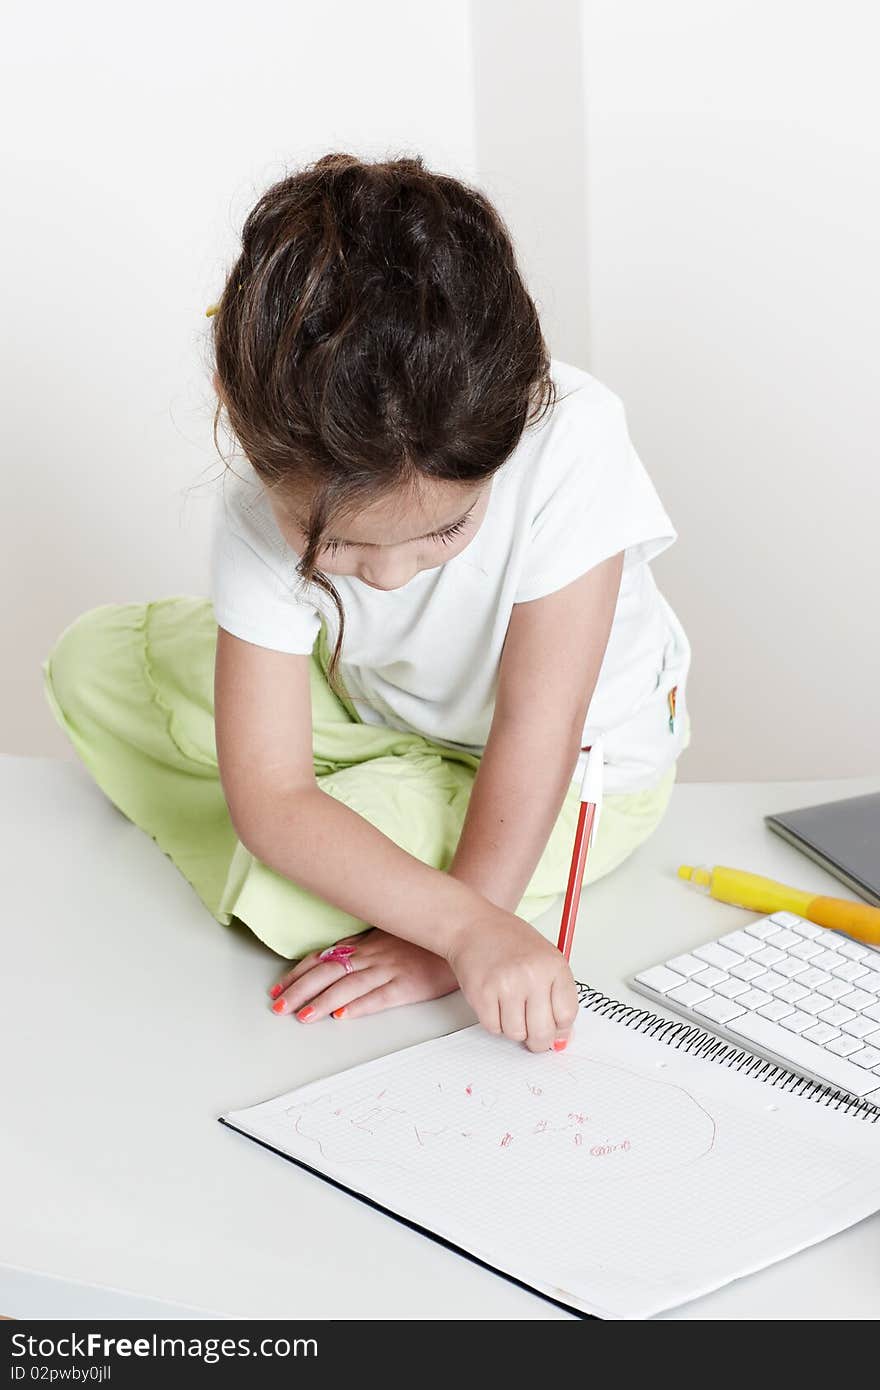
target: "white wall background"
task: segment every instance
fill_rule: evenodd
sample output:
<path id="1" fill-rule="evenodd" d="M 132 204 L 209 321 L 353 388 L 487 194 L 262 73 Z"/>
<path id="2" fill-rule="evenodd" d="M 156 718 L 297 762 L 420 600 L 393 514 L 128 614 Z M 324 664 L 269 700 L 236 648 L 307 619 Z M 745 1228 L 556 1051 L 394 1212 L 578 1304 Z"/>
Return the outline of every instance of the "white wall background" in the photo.
<path id="1" fill-rule="evenodd" d="M 481 183 L 509 221 L 554 354 L 592 370 L 625 398 L 634 439 L 681 535 L 654 567 L 658 581 L 687 626 L 696 652 L 690 697 L 696 735 L 682 768 L 683 779 L 850 776 L 880 768 L 875 708 L 880 672 L 876 611 L 880 597 L 877 368 L 880 98 L 871 68 L 880 26 L 872 4 L 737 0 L 545 0 L 370 1 L 326 0 L 321 7 L 268 0 L 156 3 L 139 31 L 106 0 L 36 10 L 14 0 L 0 69 L 2 120 L 5 446 L 1 548 L 4 750 L 74 757 L 44 704 L 38 666 L 62 627 L 93 604 L 207 590 L 207 517 L 220 464 L 213 452 L 205 306 L 217 296 L 244 215 L 263 189 L 287 170 L 334 147 L 374 156 L 420 151 L 428 164 Z"/>
<path id="2" fill-rule="evenodd" d="M 693 640 L 694 662 L 689 691 L 695 738 L 682 767 L 684 776 L 746 779 L 851 776 L 880 771 L 880 277 L 877 270 L 880 241 L 880 9 L 869 0 L 663 0 L 589 0 L 584 29 L 589 227 L 590 369 L 624 397 L 633 437 L 679 531 L 680 540 L 653 568 Z"/>
<path id="3" fill-rule="evenodd" d="M 2 748 L 7 752 L 73 755 L 44 702 L 39 667 L 58 633 L 80 612 L 99 603 L 142 600 L 178 592 L 207 593 L 207 534 L 214 479 L 223 471 L 210 437 L 214 400 L 207 364 L 208 305 L 215 300 L 237 251 L 241 222 L 262 191 L 287 171 L 332 149 L 353 149 L 367 157 L 420 152 L 428 164 L 475 178 L 472 62 L 467 1 L 324 0 L 318 5 L 270 0 L 158 0 L 142 13 L 101 0 L 33 5 L 16 0 L 7 14 L 0 78 L 4 250 L 0 263 L 3 286 L 4 482 L 0 537 L 3 673 Z"/>

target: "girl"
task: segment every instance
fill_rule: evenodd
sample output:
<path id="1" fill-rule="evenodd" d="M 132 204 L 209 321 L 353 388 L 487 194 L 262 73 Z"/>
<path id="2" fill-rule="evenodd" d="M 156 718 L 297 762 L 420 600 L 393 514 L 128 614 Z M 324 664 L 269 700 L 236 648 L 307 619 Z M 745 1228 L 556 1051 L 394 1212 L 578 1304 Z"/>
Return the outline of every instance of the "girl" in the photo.
<path id="1" fill-rule="evenodd" d="M 64 632 L 43 667 L 51 706 L 101 788 L 170 855 L 220 923 L 239 919 L 293 965 L 271 989 L 274 1012 L 306 1022 L 354 1017 L 461 988 L 485 1028 L 536 1049 L 564 1048 L 576 1013 L 576 988 L 565 960 L 531 923 L 565 890 L 585 747 L 603 732 L 607 798 L 585 880 L 594 881 L 624 860 L 661 820 L 690 731 L 684 700 L 691 648 L 648 565 L 677 535 L 631 443 L 619 399 L 582 370 L 550 358 L 505 225 L 482 193 L 411 158 L 372 163 L 333 153 L 269 188 L 244 222 L 241 252 L 213 314 L 215 433 L 223 410 L 244 454 L 221 491 L 213 554 L 212 602 L 184 597 L 94 608 Z"/>

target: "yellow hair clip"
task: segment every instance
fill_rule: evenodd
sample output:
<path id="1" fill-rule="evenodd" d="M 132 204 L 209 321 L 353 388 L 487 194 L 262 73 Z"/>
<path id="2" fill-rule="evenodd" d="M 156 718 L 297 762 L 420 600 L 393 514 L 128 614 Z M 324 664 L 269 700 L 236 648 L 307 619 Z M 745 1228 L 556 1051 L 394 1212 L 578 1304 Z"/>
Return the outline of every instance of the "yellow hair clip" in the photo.
<path id="1" fill-rule="evenodd" d="M 206 316 L 210 317 L 217 313 L 220 307 L 219 303 L 213 304 L 208 307 L 205 312 Z"/>

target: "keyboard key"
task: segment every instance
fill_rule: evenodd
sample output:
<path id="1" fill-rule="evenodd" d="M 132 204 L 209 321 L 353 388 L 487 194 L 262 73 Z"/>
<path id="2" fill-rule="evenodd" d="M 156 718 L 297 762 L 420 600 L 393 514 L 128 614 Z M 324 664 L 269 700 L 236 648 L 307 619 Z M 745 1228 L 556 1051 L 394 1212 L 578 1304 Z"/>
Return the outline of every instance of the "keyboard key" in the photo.
<path id="1" fill-rule="evenodd" d="M 857 1015 L 840 1026 L 843 1031 L 857 1039 L 867 1038 L 879 1029 L 876 1021 L 862 1014 Z"/>
<path id="2" fill-rule="evenodd" d="M 789 912 L 780 910 L 772 914 L 769 919 L 780 926 L 791 927 L 797 926 L 802 920 L 800 917 Z"/>
<path id="3" fill-rule="evenodd" d="M 836 950 L 841 954 L 853 960 L 860 961 L 867 963 L 866 958 L 870 957 L 870 952 L 866 947 L 859 945 L 848 939 L 838 940 L 836 946 Z"/>
<path id="4" fill-rule="evenodd" d="M 811 1028 L 803 1033 L 804 1037 L 823 1046 L 840 1036 L 840 1030 L 826 1023 L 820 1022 L 814 1024 Z"/>
<path id="5" fill-rule="evenodd" d="M 795 1005 L 800 1000 L 806 998 L 810 992 L 806 989 L 797 981 L 790 981 L 773 992 L 776 998 Z"/>
<path id="6" fill-rule="evenodd" d="M 668 998 L 676 1001 L 688 1007 L 692 1007 L 697 1003 L 709 998 L 711 992 L 703 986 L 697 984 L 693 981 L 687 981 L 675 988 L 665 991 Z"/>
<path id="7" fill-rule="evenodd" d="M 756 962 L 761 964 L 768 968 L 775 966 L 777 962 L 787 959 L 785 953 L 772 946 L 764 946 L 752 957 Z"/>
<path id="8" fill-rule="evenodd" d="M 851 1062 L 860 1067 L 872 1069 L 880 1063 L 880 1049 L 872 1046 L 866 1046 L 860 1051 L 853 1053 L 850 1058 Z"/>
<path id="9" fill-rule="evenodd" d="M 804 961 L 808 961 L 820 953 L 823 948 L 812 941 L 804 940 L 797 945 L 791 948 L 790 954 Z"/>
<path id="10" fill-rule="evenodd" d="M 790 929 L 802 938 L 812 940 L 821 941 L 826 934 L 826 930 L 814 923 L 810 922 L 805 919 L 801 919 L 795 924 L 790 924 Z"/>
<path id="11" fill-rule="evenodd" d="M 762 967 L 754 964 L 748 960 L 744 960 L 742 964 L 732 967 L 730 974 L 735 977 L 743 980 L 750 981 L 764 972 Z"/>
<path id="12" fill-rule="evenodd" d="M 763 1016 L 777 1021 L 794 1012 L 793 1005 L 777 998 L 771 1000 L 768 1004 L 763 1006 L 758 1012 Z"/>
<path id="13" fill-rule="evenodd" d="M 814 958 L 813 964 L 819 968 L 832 972 L 838 967 L 845 963 L 845 958 L 841 956 L 835 951 L 826 949 L 818 956 Z"/>
<path id="14" fill-rule="evenodd" d="M 798 1006 L 800 1010 L 815 1016 L 825 1011 L 829 1006 L 828 999 L 819 994 L 813 993 L 798 1001 Z"/>
<path id="15" fill-rule="evenodd" d="M 782 949 L 786 949 L 798 944 L 799 938 L 796 934 L 786 929 L 782 929 L 774 932 L 774 934 L 766 939 L 770 945 Z"/>
<path id="16" fill-rule="evenodd" d="M 726 981 L 716 987 L 715 993 L 729 999 L 734 999 L 748 990 L 749 986 L 746 982 L 735 978 L 728 977 Z"/>
<path id="17" fill-rule="evenodd" d="M 856 1038 L 850 1037 L 845 1034 L 841 1033 L 838 1037 L 826 1045 L 829 1051 L 841 1056 L 847 1056 L 856 1051 L 862 1046 Z"/>
<path id="18" fill-rule="evenodd" d="M 751 1010 L 756 1010 L 770 1002 L 771 996 L 764 992 L 755 988 L 751 988 L 747 993 L 739 996 L 736 1002 L 745 1008 Z"/>
<path id="19" fill-rule="evenodd" d="M 729 1031 L 779 1059 L 781 1065 L 819 1077 L 823 1081 L 862 1098 L 880 1090 L 880 1077 L 860 1066 L 853 1065 L 850 1059 L 837 1056 L 826 1049 L 786 1028 L 787 1019 L 778 1024 L 753 1013 L 746 1013 L 726 1025 Z"/>
<path id="20" fill-rule="evenodd" d="M 807 972 L 808 967 L 806 962 L 788 955 L 774 966 L 775 971 L 791 979 Z"/>
<path id="21" fill-rule="evenodd" d="M 707 964 L 721 969 L 727 972 L 731 966 L 738 964 L 741 959 L 741 955 L 725 948 L 717 943 L 713 942 L 694 949 L 693 954 Z"/>
<path id="22" fill-rule="evenodd" d="M 729 979 L 731 977 L 725 972 L 712 966 L 703 968 L 700 974 L 694 977 L 694 981 L 710 989 L 711 989 Z"/>
<path id="23" fill-rule="evenodd" d="M 760 940 L 742 930 L 738 930 L 723 936 L 719 940 L 719 944 L 729 949 L 738 955 L 747 958 L 761 949 Z"/>
<path id="24" fill-rule="evenodd" d="M 862 1010 L 863 1015 L 873 1019 L 880 1023 L 880 1001 L 878 1003 L 867 1007 Z"/>
<path id="25" fill-rule="evenodd" d="M 792 1032 L 801 1033 L 813 1025 L 815 1020 L 810 1014 L 795 1010 L 795 1012 L 785 1017 L 781 1020 L 782 1026 Z"/>
<path id="26" fill-rule="evenodd" d="M 768 993 L 772 993 L 787 983 L 786 978 L 772 971 L 769 971 L 753 979 L 753 988 L 758 989 L 763 989 Z"/>
<path id="27" fill-rule="evenodd" d="M 826 1010 L 819 1016 L 820 1020 L 835 1027 L 838 1027 L 855 1017 L 852 1011 L 837 1004 Z"/>
<path id="28" fill-rule="evenodd" d="M 846 961 L 844 964 L 834 969 L 832 972 L 835 977 L 853 983 L 863 977 L 868 973 L 863 964 L 855 961 Z"/>
<path id="29" fill-rule="evenodd" d="M 875 995 L 880 995 L 880 972 L 872 968 L 868 974 L 861 979 L 860 983 L 860 987 L 865 990 L 869 991 Z"/>
<path id="30" fill-rule="evenodd" d="M 800 978 L 800 983 L 806 986 L 812 990 L 816 990 L 820 985 L 828 982 L 832 978 L 829 974 L 811 965 L 805 973 Z"/>
<path id="31" fill-rule="evenodd" d="M 634 976 L 638 981 L 648 987 L 660 993 L 665 994 L 684 983 L 683 977 L 664 966 L 656 966 Z"/>
<path id="32" fill-rule="evenodd" d="M 859 988 L 841 997 L 839 1002 L 844 1006 L 851 1008 L 858 1012 L 874 1002 L 874 996 Z"/>
<path id="33" fill-rule="evenodd" d="M 744 1012 L 740 1005 L 736 1002 L 714 995 L 707 999 L 693 1006 L 694 1012 L 722 1024 L 726 1024 L 732 1019 Z"/>
<path id="34" fill-rule="evenodd" d="M 849 992 L 849 986 L 847 982 L 837 980 L 832 978 L 825 983 L 817 986 L 817 992 L 833 1000 L 839 999 L 844 994 Z"/>
<path id="35" fill-rule="evenodd" d="M 676 972 L 685 978 L 690 978 L 705 969 L 705 964 L 691 954 L 684 954 L 674 958 L 666 963 L 666 967 Z"/>
<path id="36" fill-rule="evenodd" d="M 750 923 L 743 929 L 748 935 L 760 941 L 764 941 L 776 933 L 779 929 L 779 925 L 766 918 Z"/>

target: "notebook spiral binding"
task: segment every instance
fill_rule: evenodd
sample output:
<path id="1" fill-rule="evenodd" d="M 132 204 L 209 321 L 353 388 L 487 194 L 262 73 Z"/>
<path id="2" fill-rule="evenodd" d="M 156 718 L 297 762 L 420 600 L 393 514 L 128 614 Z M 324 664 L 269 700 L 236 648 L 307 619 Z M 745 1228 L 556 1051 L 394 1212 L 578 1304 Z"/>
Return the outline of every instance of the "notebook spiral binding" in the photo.
<path id="1" fill-rule="evenodd" d="M 643 1008 L 622 1003 L 579 981 L 577 987 L 581 1006 L 656 1038 L 666 1044 L 753 1076 L 760 1081 L 852 1115 L 871 1123 L 880 1122 L 880 1111 L 870 1101 L 860 1100 L 839 1089 L 810 1080 L 724 1040 L 698 1026 L 684 1022 L 674 1022 Z"/>

